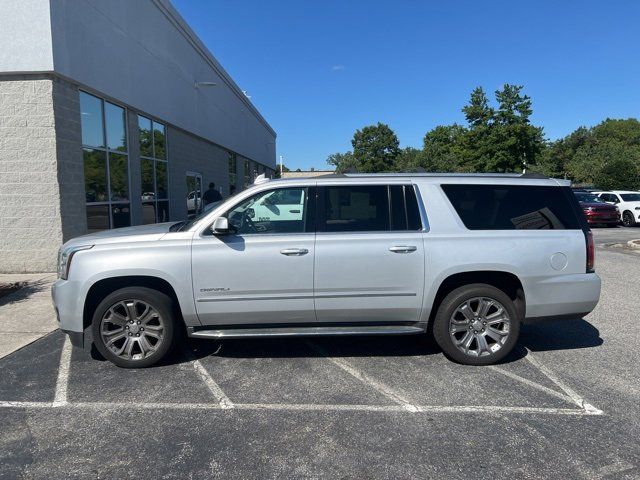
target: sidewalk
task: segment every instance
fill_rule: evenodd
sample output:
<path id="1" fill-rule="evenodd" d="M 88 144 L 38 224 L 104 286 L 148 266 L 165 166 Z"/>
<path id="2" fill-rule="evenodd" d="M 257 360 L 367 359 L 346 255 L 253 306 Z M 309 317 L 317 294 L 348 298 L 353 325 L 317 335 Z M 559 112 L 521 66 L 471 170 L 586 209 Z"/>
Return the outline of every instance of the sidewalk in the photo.
<path id="1" fill-rule="evenodd" d="M 0 284 L 19 282 L 26 282 L 25 286 L 10 294 L 0 298 L 0 358 L 5 356 L 29 344 L 58 328 L 51 299 L 50 289 L 51 285 L 56 279 L 56 273 L 41 273 L 39 274 L 0 274 Z"/>

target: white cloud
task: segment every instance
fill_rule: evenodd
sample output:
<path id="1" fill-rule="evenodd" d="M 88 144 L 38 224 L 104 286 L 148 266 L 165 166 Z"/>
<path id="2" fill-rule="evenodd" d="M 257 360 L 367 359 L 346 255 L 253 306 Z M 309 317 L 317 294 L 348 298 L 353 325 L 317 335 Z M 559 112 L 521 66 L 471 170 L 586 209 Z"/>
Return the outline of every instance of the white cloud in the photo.
<path id="1" fill-rule="evenodd" d="M 333 65 L 331 68 L 332 71 L 340 71 L 345 70 L 345 66 L 343 65 Z"/>

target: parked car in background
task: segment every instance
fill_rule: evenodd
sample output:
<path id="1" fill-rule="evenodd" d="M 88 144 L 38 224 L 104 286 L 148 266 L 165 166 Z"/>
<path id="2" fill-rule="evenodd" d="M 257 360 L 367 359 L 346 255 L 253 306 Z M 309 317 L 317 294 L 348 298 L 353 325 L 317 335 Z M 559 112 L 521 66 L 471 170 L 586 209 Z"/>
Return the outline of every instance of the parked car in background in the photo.
<path id="1" fill-rule="evenodd" d="M 623 224 L 628 227 L 635 226 L 640 224 L 640 192 L 634 191 L 624 191 L 615 190 L 611 191 L 602 191 L 594 192 L 600 199 L 610 204 L 617 206 L 621 214 Z"/>
<path id="2" fill-rule="evenodd" d="M 69 334 L 74 346 L 93 344 L 104 357 L 122 367 L 146 367 L 164 358 L 183 329 L 194 338 L 292 337 L 326 335 L 390 335 L 431 333 L 448 358 L 464 364 L 487 365 L 501 361 L 516 345 L 524 319 L 580 317 L 592 311 L 599 299 L 601 283 L 594 271 L 595 243 L 579 204 L 566 181 L 527 175 L 415 174 L 367 175 L 361 174 L 270 181 L 261 177 L 255 185 L 189 221 L 139 226 L 100 232 L 70 240 L 59 251 L 59 279 L 51 289 L 61 329 Z"/>
<path id="3" fill-rule="evenodd" d="M 188 193 L 187 200 L 187 209 L 188 213 L 198 212 L 200 208 L 201 202 L 201 193 L 198 189 L 197 191 L 192 191 Z"/>
<path id="4" fill-rule="evenodd" d="M 597 197 L 596 195 L 585 190 L 574 190 L 574 193 L 579 202 L 587 221 L 590 226 L 603 225 L 613 227 L 617 226 L 620 222 L 620 213 L 618 208 L 614 205 L 612 205 Z"/>

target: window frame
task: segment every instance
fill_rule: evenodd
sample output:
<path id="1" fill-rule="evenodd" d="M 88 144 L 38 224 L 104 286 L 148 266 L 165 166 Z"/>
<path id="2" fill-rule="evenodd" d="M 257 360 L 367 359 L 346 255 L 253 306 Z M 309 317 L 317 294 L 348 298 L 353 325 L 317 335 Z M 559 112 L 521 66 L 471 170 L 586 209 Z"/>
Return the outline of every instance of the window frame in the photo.
<path id="1" fill-rule="evenodd" d="M 500 184 L 488 183 L 440 183 L 439 187 L 444 197 L 448 202 L 457 224 L 462 228 L 470 232 L 527 232 L 529 233 L 539 231 L 568 231 L 585 230 L 583 220 L 586 221 L 578 200 L 569 187 L 565 187 L 550 185 L 538 185 L 524 184 L 520 185 L 511 183 Z M 557 189 L 568 203 L 569 211 L 574 215 L 577 227 L 573 228 L 531 229 L 508 228 L 510 229 L 488 228 L 469 228 L 447 192 L 445 188 L 450 186 L 459 187 L 482 187 L 505 188 L 514 187 L 518 188 L 523 187 L 535 187 L 543 189 Z M 556 213 L 552 211 L 553 215 L 557 217 Z"/>
<path id="2" fill-rule="evenodd" d="M 201 231 L 200 236 L 212 236 L 211 227 L 216 218 L 224 217 L 227 218 L 230 211 L 231 211 L 250 198 L 268 193 L 272 191 L 288 189 L 305 189 L 307 194 L 304 208 L 307 209 L 303 212 L 304 226 L 304 232 L 256 233 L 245 233 L 247 234 L 232 233 L 230 234 L 242 237 L 263 236 L 281 236 L 304 235 L 315 234 L 317 217 L 316 213 L 317 209 L 317 187 L 314 185 L 284 185 L 279 187 L 266 188 L 256 192 L 239 200 L 229 207 L 222 213 L 214 218 L 213 221 L 207 223 L 207 227 Z"/>
<path id="3" fill-rule="evenodd" d="M 132 182 L 130 158 L 130 149 L 129 126 L 128 111 L 127 107 L 118 103 L 99 96 L 83 89 L 79 89 L 79 96 L 84 94 L 100 100 L 101 110 L 102 132 L 102 138 L 103 146 L 95 146 L 84 144 L 81 131 L 81 148 L 83 156 L 83 170 L 84 168 L 84 151 L 89 150 L 104 152 L 105 156 L 106 182 L 106 189 L 108 201 L 86 202 L 86 179 L 84 179 L 85 199 L 85 217 L 88 219 L 86 212 L 86 206 L 108 206 L 109 216 L 109 230 L 114 228 L 113 210 L 112 205 L 129 205 L 129 226 L 131 226 L 131 207 L 132 199 L 131 190 Z M 106 114 L 105 102 L 123 109 L 123 114 L 126 151 L 110 149 L 108 145 Z M 128 200 L 112 201 L 110 158 L 110 154 L 126 156 L 127 174 L 127 190 Z M 80 104 L 80 126 L 82 131 L 82 108 Z"/>
<path id="4" fill-rule="evenodd" d="M 154 223 L 160 223 L 158 214 L 159 212 L 158 203 L 165 202 L 168 209 L 170 219 L 170 194 L 171 190 L 170 183 L 169 165 L 168 126 L 165 122 L 158 121 L 153 117 L 137 113 L 137 125 L 138 145 L 141 177 L 140 180 L 142 188 L 142 164 L 143 160 L 151 161 L 153 166 L 152 172 L 154 200 L 144 200 L 140 199 L 142 208 L 146 204 L 153 204 L 155 219 Z M 149 121 L 151 127 L 150 131 L 151 149 L 152 156 L 143 155 L 140 146 L 140 119 L 142 118 Z M 163 162 L 166 166 L 166 198 L 158 199 L 157 170 L 157 162 Z M 155 124 L 164 126 L 164 159 L 156 158 L 155 145 Z M 146 193 L 141 189 L 141 194 Z"/>
<path id="5" fill-rule="evenodd" d="M 416 185 L 410 182 L 352 182 L 347 183 L 317 184 L 316 217 L 316 233 L 325 235 L 364 234 L 401 234 L 424 233 L 429 231 L 426 214 L 419 191 Z M 364 230 L 326 231 L 326 188 L 367 187 L 379 186 L 386 187 L 387 193 L 387 207 L 389 218 L 389 229 L 385 230 Z M 420 228 L 414 230 L 408 229 L 392 229 L 392 223 L 391 186 L 397 186 L 404 187 L 403 192 L 403 199 L 405 215 L 408 216 L 406 193 L 406 189 L 411 188 L 413 189 L 418 208 L 420 224 Z"/>

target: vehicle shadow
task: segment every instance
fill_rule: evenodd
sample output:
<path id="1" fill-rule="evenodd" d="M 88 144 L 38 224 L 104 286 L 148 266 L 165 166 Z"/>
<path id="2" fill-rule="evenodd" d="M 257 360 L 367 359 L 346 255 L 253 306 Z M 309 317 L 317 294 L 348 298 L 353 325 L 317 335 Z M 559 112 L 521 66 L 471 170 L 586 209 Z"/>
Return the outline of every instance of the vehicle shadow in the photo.
<path id="1" fill-rule="evenodd" d="M 43 292 L 51 288 L 51 282 L 41 280 L 36 281 L 28 281 L 18 282 L 10 286 L 12 290 L 6 289 L 10 292 L 0 297 L 0 307 L 11 304 L 27 301 L 32 295 Z"/>
<path id="2" fill-rule="evenodd" d="M 524 325 L 521 332 L 520 344 L 534 352 L 539 351 L 570 350 L 596 347 L 601 345 L 605 342 L 600 336 L 599 330 L 583 318 L 577 317 L 573 319 L 551 320 L 542 320 L 530 325 Z"/>
<path id="3" fill-rule="evenodd" d="M 214 340 L 187 339 L 180 348 L 164 364 L 181 363 L 212 356 L 228 358 L 297 358 L 320 357 L 397 357 L 426 356 L 443 353 L 430 335 L 390 336 L 315 337 L 299 338 L 265 338 Z M 597 347 L 603 344 L 599 330 L 582 318 L 542 321 L 522 327 L 520 342 L 508 356 L 499 363 L 504 364 L 515 362 L 525 357 L 528 352 L 581 349 Z"/>

